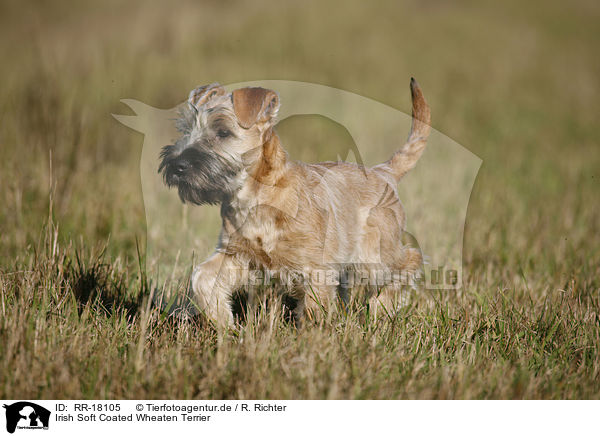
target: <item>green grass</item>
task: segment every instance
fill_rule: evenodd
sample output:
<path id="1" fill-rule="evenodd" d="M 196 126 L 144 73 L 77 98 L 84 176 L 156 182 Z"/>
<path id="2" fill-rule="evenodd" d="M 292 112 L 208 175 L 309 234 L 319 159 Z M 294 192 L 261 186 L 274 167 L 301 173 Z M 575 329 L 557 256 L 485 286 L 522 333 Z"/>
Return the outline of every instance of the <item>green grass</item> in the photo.
<path id="1" fill-rule="evenodd" d="M 166 4 L 58 2 L 27 9 L 15 1 L 0 4 L 2 64 L 0 68 L 0 335 L 0 398 L 600 398 L 600 188 L 597 117 L 600 112 L 600 60 L 597 56 L 599 7 L 593 2 L 578 1 L 566 7 L 560 2 L 525 5 L 521 2 L 444 4 L 413 2 L 378 6 L 360 2 L 342 8 L 327 2 L 310 2 L 303 5 L 221 2 Z M 418 78 L 432 108 L 433 126 L 484 159 L 469 205 L 464 241 L 464 288 L 458 292 L 419 292 L 396 319 L 365 320 L 361 313 L 334 314 L 299 331 L 281 320 L 281 314 L 271 305 L 235 333 L 220 337 L 200 320 L 179 323 L 150 305 L 151 278 L 144 274 L 145 221 L 138 167 L 143 138 L 115 121 L 109 114 L 128 112 L 118 100 L 131 97 L 165 109 L 182 101 L 193 86 L 216 81 L 227 83 L 264 79 L 302 80 L 345 89 L 409 112 L 407 85 L 410 76 Z M 299 117 L 282 127 L 293 156 L 309 159 L 335 159 L 336 144 L 349 140 L 343 127 L 316 117 Z"/>

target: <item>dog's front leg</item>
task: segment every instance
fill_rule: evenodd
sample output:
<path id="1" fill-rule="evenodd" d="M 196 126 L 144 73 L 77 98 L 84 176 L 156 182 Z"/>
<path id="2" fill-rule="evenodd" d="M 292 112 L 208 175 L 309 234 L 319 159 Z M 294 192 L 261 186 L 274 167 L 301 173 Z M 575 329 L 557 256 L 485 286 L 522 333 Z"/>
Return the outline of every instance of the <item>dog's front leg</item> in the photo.
<path id="1" fill-rule="evenodd" d="M 194 269 L 191 280 L 193 293 L 193 300 L 204 314 L 219 327 L 225 327 L 232 326 L 234 321 L 231 306 L 232 293 L 244 284 L 244 279 L 247 275 L 247 269 L 237 260 L 232 256 L 216 251 L 212 256 Z"/>

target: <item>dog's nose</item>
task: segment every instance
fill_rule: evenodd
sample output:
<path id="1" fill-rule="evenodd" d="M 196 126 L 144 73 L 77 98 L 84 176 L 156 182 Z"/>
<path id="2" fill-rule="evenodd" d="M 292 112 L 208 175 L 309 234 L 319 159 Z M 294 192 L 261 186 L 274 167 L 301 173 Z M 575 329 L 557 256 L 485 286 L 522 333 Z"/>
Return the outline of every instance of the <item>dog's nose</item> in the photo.
<path id="1" fill-rule="evenodd" d="M 184 173 L 190 166 L 190 165 L 187 161 L 181 160 L 176 162 L 173 165 L 173 169 L 175 174 L 180 175 Z"/>

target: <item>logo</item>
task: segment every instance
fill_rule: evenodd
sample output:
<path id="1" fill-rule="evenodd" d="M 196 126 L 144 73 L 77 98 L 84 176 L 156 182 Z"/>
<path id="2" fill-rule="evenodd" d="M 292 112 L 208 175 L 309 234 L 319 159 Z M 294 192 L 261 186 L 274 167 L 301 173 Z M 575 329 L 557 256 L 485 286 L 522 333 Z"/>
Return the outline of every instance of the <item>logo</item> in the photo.
<path id="1" fill-rule="evenodd" d="M 6 410 L 6 428 L 9 433 L 14 433 L 16 429 L 48 429 L 50 416 L 51 412 L 48 410 L 34 403 L 22 401 L 23 402 L 17 402 L 10 405 L 2 405 Z"/>

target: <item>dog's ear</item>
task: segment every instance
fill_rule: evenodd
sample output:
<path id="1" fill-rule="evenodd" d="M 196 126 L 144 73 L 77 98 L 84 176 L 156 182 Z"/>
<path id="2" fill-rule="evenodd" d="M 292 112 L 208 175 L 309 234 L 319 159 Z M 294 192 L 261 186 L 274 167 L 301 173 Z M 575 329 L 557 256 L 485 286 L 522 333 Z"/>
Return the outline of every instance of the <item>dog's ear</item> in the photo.
<path id="1" fill-rule="evenodd" d="M 239 89 L 233 91 L 232 96 L 234 110 L 240 124 L 243 128 L 247 129 L 259 122 L 264 122 L 269 121 L 276 116 L 280 106 L 278 95 L 273 91 L 258 87 L 248 87 Z"/>
<path id="2" fill-rule="evenodd" d="M 191 91 L 188 98 L 188 103 L 193 106 L 197 111 L 201 105 L 205 103 L 212 98 L 219 95 L 224 95 L 226 92 L 224 88 L 218 83 L 211 83 L 213 84 L 198 87 Z"/>

